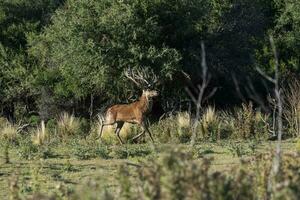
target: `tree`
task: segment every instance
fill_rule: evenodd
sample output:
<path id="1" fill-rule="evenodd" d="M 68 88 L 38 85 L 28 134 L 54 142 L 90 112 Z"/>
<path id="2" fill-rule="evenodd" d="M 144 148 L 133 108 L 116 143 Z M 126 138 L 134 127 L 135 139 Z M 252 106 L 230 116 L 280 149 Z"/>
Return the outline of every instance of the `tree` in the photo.
<path id="1" fill-rule="evenodd" d="M 40 81 L 40 87 L 48 87 L 60 99 L 65 98 L 75 100 L 72 102 L 83 102 L 92 95 L 102 103 L 113 99 L 117 101 L 128 96 L 130 85 L 122 73 L 126 67 L 137 67 L 150 68 L 157 73 L 165 86 L 164 91 L 178 92 L 179 84 L 171 84 L 173 75 L 183 68 L 183 63 L 187 60 L 185 51 L 194 40 L 203 36 L 207 21 L 214 15 L 211 3 L 207 0 L 182 0 L 178 1 L 170 0 L 160 0 L 156 1 L 136 0 L 131 1 L 85 0 L 80 1 L 70 0 L 53 17 L 52 24 L 41 34 L 30 36 L 30 54 L 38 59 L 40 74 L 37 79 L 41 80 L 40 76 L 49 77 L 44 74 L 57 74 L 55 79 Z"/>
<path id="2" fill-rule="evenodd" d="M 64 1 L 60 0 L 41 0 L 37 1 L 33 0 L 2 0 L 0 3 L 0 85 L 0 108 L 3 114 L 12 119 L 13 119 L 16 114 L 21 116 L 29 110 L 31 110 L 34 105 L 34 95 L 31 91 L 31 85 L 33 78 L 33 60 L 28 55 L 26 51 L 27 47 L 27 33 L 36 33 L 41 31 L 42 27 L 48 23 L 52 12 Z"/>
<path id="3" fill-rule="evenodd" d="M 281 58 L 281 65 L 282 69 L 297 72 L 299 72 L 300 60 L 299 55 L 300 57 L 300 13 L 299 15 L 300 7 L 300 1 L 293 1 L 289 0 L 285 1 L 281 0 L 276 0 L 277 15 L 275 28 L 274 33 L 275 31 L 277 45 L 280 50 Z"/>

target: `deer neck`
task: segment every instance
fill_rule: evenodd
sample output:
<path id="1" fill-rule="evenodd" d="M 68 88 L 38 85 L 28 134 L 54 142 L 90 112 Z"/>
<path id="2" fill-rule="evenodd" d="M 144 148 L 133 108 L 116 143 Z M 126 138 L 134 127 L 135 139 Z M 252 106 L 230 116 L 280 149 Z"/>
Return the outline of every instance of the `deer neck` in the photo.
<path id="1" fill-rule="evenodd" d="M 139 101 L 140 107 L 143 113 L 146 113 L 151 110 L 152 106 L 152 102 L 151 99 L 150 99 L 145 95 L 144 94 L 140 97 Z"/>

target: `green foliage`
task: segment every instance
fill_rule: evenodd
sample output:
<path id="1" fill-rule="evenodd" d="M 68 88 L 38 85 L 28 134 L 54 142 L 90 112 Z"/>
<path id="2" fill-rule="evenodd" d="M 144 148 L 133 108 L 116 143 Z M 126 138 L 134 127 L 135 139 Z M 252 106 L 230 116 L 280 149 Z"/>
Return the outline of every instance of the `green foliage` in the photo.
<path id="1" fill-rule="evenodd" d="M 247 148 L 242 144 L 238 143 L 230 143 L 229 148 L 229 149 L 233 156 L 241 157 L 248 154 L 249 152 Z"/>
<path id="2" fill-rule="evenodd" d="M 16 117 L 20 118 L 28 112 L 23 107 L 29 106 L 30 110 L 34 109 L 34 105 L 30 105 L 34 102 L 35 93 L 32 89 L 32 85 L 34 78 L 34 61 L 30 58 L 26 52 L 27 46 L 27 34 L 32 33 L 37 33 L 43 29 L 41 28 L 49 23 L 51 15 L 54 11 L 64 0 L 37 0 L 39 1 L 31 0 L 4 0 L 0 2 L 0 80 L 1 78 L 0 85 L 1 109 L 4 109 L 4 113 L 10 117 Z"/>
<path id="3" fill-rule="evenodd" d="M 116 147 L 113 150 L 113 157 L 120 159 L 125 159 L 131 157 L 143 157 L 149 155 L 153 153 L 153 149 L 148 145 L 124 145 Z"/>
<path id="4" fill-rule="evenodd" d="M 26 34 L 30 32 L 37 32 L 45 25 L 49 23 L 52 12 L 64 1 L 62 0 L 3 0 L 0 3 L 0 22 L 1 26 L 0 37 L 0 43 L 7 47 L 14 49 L 14 51 L 21 50 L 27 45 Z"/>
<path id="5" fill-rule="evenodd" d="M 72 154 L 78 159 L 82 160 L 86 160 L 100 157 L 100 158 L 104 159 L 108 159 L 110 158 L 108 148 L 107 146 L 104 146 L 100 144 L 95 144 L 92 146 L 89 144 L 79 143 L 75 140 L 71 145 L 72 145 Z"/>
<path id="6" fill-rule="evenodd" d="M 19 145 L 18 151 L 18 155 L 21 156 L 19 157 L 27 160 L 31 160 L 35 158 L 36 154 L 37 154 L 39 149 L 38 150 L 38 146 L 34 145 L 30 139 L 26 139 L 26 137 Z"/>
<path id="7" fill-rule="evenodd" d="M 288 1 L 276 0 L 276 7 L 278 10 L 277 19 L 276 17 L 275 33 L 277 37 L 277 43 L 279 47 L 281 53 L 282 67 L 286 70 L 295 70 L 299 72 L 300 61 L 299 58 L 300 50 L 299 46 L 300 42 L 300 25 L 299 27 L 300 19 L 299 13 L 300 5 L 300 1 Z"/>
<path id="8" fill-rule="evenodd" d="M 116 198 L 124 198 L 137 199 L 141 198 L 158 199 L 249 199 L 263 199 L 271 194 L 274 199 L 281 199 L 288 196 L 291 199 L 295 199 L 299 196 L 298 191 L 298 187 L 293 187 L 299 183 L 299 176 L 295 175 L 299 169 L 297 162 L 298 158 L 291 156 L 285 156 L 283 160 L 283 167 L 281 173 L 276 179 L 277 182 L 281 187 L 268 192 L 267 188 L 269 169 L 272 160 L 265 161 L 271 157 L 268 155 L 260 155 L 254 158 L 253 162 L 255 163 L 253 167 L 249 169 L 243 160 L 239 168 L 234 168 L 229 172 L 217 172 L 211 171 L 212 165 L 212 161 L 208 159 L 202 159 L 200 163 L 193 160 L 191 154 L 175 149 L 158 160 L 150 160 L 144 165 L 131 170 L 127 165 L 122 166 L 119 174 L 122 178 L 119 179 L 119 185 L 121 192 L 119 195 L 115 195 Z M 137 180 L 142 184 L 140 190 L 135 191 L 133 185 Z M 139 174 L 135 179 L 130 175 L 135 173 Z M 295 178 L 289 179 L 290 174 L 294 174 Z"/>
<path id="9" fill-rule="evenodd" d="M 273 33 L 280 53 L 280 66 L 285 78 L 291 72 L 299 72 L 300 39 L 299 12 L 300 5 L 299 1 L 267 0 L 246 0 L 242 1 L 220 0 L 159 0 L 155 1 L 141 0 L 124 1 L 114 0 L 37 0 L 2 0 L 0 4 L 0 101 L 1 113 L 13 119 L 32 116 L 32 112 L 38 112 L 40 119 L 47 120 L 57 116 L 63 110 L 74 111 L 87 116 L 92 98 L 95 105 L 103 107 L 114 102 L 125 101 L 135 90 L 121 72 L 128 67 L 152 68 L 160 78 L 161 102 L 167 99 L 178 100 L 178 97 L 185 96 L 182 87 L 188 85 L 182 76 L 181 69 L 189 73 L 194 84 L 201 82 L 200 57 L 201 41 L 205 41 L 209 71 L 212 75 L 211 84 L 221 88 L 217 91 L 215 102 L 217 106 L 239 101 L 232 79 L 228 77 L 235 73 L 243 94 L 248 83 L 245 79 L 257 80 L 256 65 L 262 68 L 268 73 L 273 73 L 274 60 L 268 44 L 267 36 Z M 187 141 L 190 135 L 182 135 L 181 141 Z M 262 88 L 257 92 L 266 92 Z"/>
<path id="10" fill-rule="evenodd" d="M 180 55 L 176 49 L 168 47 L 163 40 L 159 38 L 163 36 L 159 23 L 163 16 L 150 9 L 162 9 L 163 3 L 157 3 L 157 5 L 153 5 L 147 1 L 117 2 L 119 1 L 75 1 L 71 0 L 66 3 L 67 9 L 62 9 L 57 12 L 53 18 L 53 24 L 45 29 L 43 33 L 39 35 L 29 37 L 31 46 L 30 53 L 38 58 L 41 69 L 44 76 L 39 76 L 37 80 L 37 85 L 50 87 L 54 94 L 63 97 L 70 97 L 74 95 L 76 99 L 88 98 L 91 93 L 96 96 L 100 94 L 104 98 L 115 96 L 120 97 L 126 94 L 126 90 L 122 91 L 118 88 L 124 88 L 124 78 L 122 82 L 122 71 L 129 66 L 134 67 L 140 66 L 153 68 L 155 72 L 159 73 L 162 79 L 166 77 L 171 77 L 174 72 L 179 68 L 178 63 L 180 59 Z M 55 74 L 54 78 L 51 77 Z"/>

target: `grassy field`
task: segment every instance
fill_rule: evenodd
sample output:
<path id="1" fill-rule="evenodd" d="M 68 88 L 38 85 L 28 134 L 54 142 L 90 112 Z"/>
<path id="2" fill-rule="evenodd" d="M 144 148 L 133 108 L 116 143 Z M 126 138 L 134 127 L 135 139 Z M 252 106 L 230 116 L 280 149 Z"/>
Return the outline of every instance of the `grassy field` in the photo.
<path id="1" fill-rule="evenodd" d="M 26 197 L 36 192 L 39 192 L 44 194 L 62 196 L 69 192 L 81 187 L 89 181 L 94 180 L 113 193 L 117 192 L 116 187 L 119 182 L 118 171 L 124 164 L 129 168 L 135 168 L 135 164 L 140 165 L 149 159 L 153 159 L 157 160 L 163 155 L 173 149 L 180 149 L 186 152 L 191 152 L 193 156 L 193 161 L 200 162 L 205 158 L 212 158 L 211 171 L 229 172 L 232 168 L 240 166 L 242 160 L 247 163 L 251 163 L 251 159 L 259 154 L 273 152 L 276 142 L 242 141 L 224 140 L 224 141 L 212 143 L 208 142 L 198 143 L 193 147 L 186 144 L 179 144 L 175 145 L 169 144 L 141 144 L 113 145 L 107 146 L 98 144 L 97 142 L 91 143 L 84 141 L 76 142 L 75 146 L 73 142 L 54 144 L 42 148 L 29 155 L 28 150 L 21 150 L 16 146 L 10 146 L 7 153 L 4 145 L 1 146 L 0 169 L 0 199 L 7 199 L 14 192 L 13 181 L 17 182 L 17 187 L 21 197 Z M 283 150 L 284 154 L 296 153 L 295 140 L 287 140 L 283 142 Z M 8 158 L 10 163 L 5 163 Z"/>

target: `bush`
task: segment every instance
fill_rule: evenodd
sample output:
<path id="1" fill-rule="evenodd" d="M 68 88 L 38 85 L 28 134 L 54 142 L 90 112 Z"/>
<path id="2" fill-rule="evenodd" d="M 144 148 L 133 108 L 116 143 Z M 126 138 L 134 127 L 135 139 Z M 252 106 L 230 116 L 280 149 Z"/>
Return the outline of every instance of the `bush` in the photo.
<path id="1" fill-rule="evenodd" d="M 33 115 L 29 117 L 28 122 L 29 122 L 31 126 L 38 126 L 38 125 L 40 122 L 41 121 L 39 116 Z"/>

